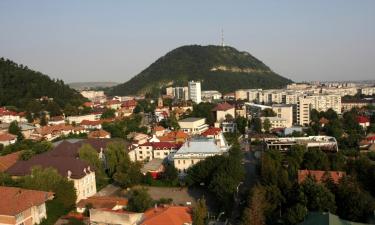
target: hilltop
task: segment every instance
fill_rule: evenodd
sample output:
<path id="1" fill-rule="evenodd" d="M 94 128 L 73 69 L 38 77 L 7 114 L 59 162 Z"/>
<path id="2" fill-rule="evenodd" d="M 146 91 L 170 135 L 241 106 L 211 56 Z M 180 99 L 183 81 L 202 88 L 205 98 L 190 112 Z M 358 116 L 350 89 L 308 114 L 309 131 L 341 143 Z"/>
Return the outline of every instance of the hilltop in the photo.
<path id="1" fill-rule="evenodd" d="M 8 59 L 0 58 L 0 106 L 14 106 L 23 109 L 32 100 L 47 96 L 53 99 L 61 108 L 68 104 L 74 105 L 78 106 L 85 100 L 78 92 L 72 89 L 61 80 L 57 79 L 52 79 L 48 76 L 36 71 L 34 71 L 21 64 L 20 65 Z"/>
<path id="2" fill-rule="evenodd" d="M 177 48 L 171 51 L 157 60 L 148 67 L 128 81 L 112 88 L 109 94 L 116 95 L 143 94 L 149 92 L 156 92 L 165 87 L 175 85 L 187 85 L 187 80 L 197 80 L 202 81 L 202 90 L 217 90 L 223 93 L 227 93 L 242 88 L 279 88 L 284 86 L 292 81 L 277 74 L 262 62 L 247 52 L 242 52 L 232 47 L 212 46 L 189 45 Z"/>

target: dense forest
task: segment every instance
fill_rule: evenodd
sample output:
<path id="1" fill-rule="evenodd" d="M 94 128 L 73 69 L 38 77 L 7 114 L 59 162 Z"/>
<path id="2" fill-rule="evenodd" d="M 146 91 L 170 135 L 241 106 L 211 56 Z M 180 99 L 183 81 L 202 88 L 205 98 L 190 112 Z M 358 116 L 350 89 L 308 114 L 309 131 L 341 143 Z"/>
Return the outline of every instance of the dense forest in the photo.
<path id="1" fill-rule="evenodd" d="M 275 73 L 261 61 L 246 52 L 241 52 L 232 47 L 191 45 L 189 46 L 183 46 L 173 50 L 157 60 L 147 68 L 127 82 L 114 87 L 110 93 L 114 95 L 122 95 L 151 92 L 170 85 L 187 85 L 187 81 L 192 80 L 197 80 L 202 81 L 202 90 L 217 90 L 223 93 L 227 93 L 242 88 L 281 88 L 292 81 Z"/>
<path id="2" fill-rule="evenodd" d="M 8 59 L 0 58 L 0 106 L 14 106 L 20 109 L 24 109 L 27 104 L 32 101 L 43 96 L 48 96 L 49 98 L 53 98 L 54 102 L 58 104 L 62 108 L 69 104 L 69 105 L 78 106 L 85 100 L 79 93 L 65 85 L 62 80 L 55 80 L 48 77 L 48 76 L 30 69 L 26 66 L 20 65 Z"/>

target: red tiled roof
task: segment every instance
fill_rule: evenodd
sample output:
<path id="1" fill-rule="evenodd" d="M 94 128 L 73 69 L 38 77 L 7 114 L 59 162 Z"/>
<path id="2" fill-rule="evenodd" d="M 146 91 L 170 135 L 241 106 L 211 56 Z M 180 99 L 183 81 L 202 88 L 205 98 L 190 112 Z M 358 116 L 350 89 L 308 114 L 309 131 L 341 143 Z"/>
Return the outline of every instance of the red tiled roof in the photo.
<path id="1" fill-rule="evenodd" d="M 181 145 L 179 144 L 177 144 L 169 142 L 146 142 L 146 143 L 139 145 L 142 146 L 149 146 L 153 147 L 154 150 L 171 149 L 177 149 L 181 147 Z"/>
<path id="2" fill-rule="evenodd" d="M 370 121 L 368 117 L 362 116 L 358 116 L 357 118 L 357 122 L 360 123 L 369 123 Z"/>
<path id="3" fill-rule="evenodd" d="M 9 168 L 17 162 L 22 151 L 17 151 L 19 152 L 16 152 L 2 156 L 0 156 L 0 172 L 3 172 Z"/>
<path id="4" fill-rule="evenodd" d="M 0 134 L 0 141 L 9 141 L 14 140 L 18 137 L 17 136 L 12 134 L 6 133 L 2 133 L 4 134 Z"/>
<path id="5" fill-rule="evenodd" d="M 165 128 L 161 126 L 156 126 L 156 128 L 155 126 L 153 130 L 156 131 L 161 131 L 165 130 Z"/>
<path id="6" fill-rule="evenodd" d="M 222 132 L 220 128 L 212 127 L 209 128 L 209 129 L 202 133 L 202 135 L 208 137 L 206 136 L 211 136 L 220 134 Z"/>
<path id="7" fill-rule="evenodd" d="M 95 121 L 86 120 L 82 120 L 80 124 L 80 125 L 85 126 L 96 126 L 101 124 L 103 122 L 99 120 Z"/>
<path id="8" fill-rule="evenodd" d="M 0 186 L 0 215 L 14 216 L 32 207 L 32 206 L 36 206 L 40 205 L 49 200 L 53 198 L 53 193 L 49 192 L 30 190 L 12 187 Z"/>
<path id="9" fill-rule="evenodd" d="M 97 131 L 93 131 L 88 134 L 88 138 L 104 138 L 111 135 L 110 134 L 110 133 L 104 130 L 95 130 Z"/>
<path id="10" fill-rule="evenodd" d="M 341 171 L 329 171 L 311 170 L 298 170 L 298 183 L 302 183 L 308 176 L 311 176 L 315 178 L 318 183 L 322 182 L 327 175 L 331 177 L 334 182 L 335 183 L 337 184 L 342 177 L 346 175 L 346 173 Z"/>
<path id="11" fill-rule="evenodd" d="M 135 107 L 137 105 L 137 101 L 133 100 L 129 100 L 122 102 L 121 108 L 122 107 L 128 108 L 131 107 Z"/>
<path id="12" fill-rule="evenodd" d="M 108 100 L 106 103 L 108 105 L 119 104 L 122 103 L 118 100 Z"/>
<path id="13" fill-rule="evenodd" d="M 226 102 L 223 103 L 219 103 L 217 106 L 212 109 L 212 111 L 226 111 L 235 107 Z"/>
<path id="14" fill-rule="evenodd" d="M 16 116 L 17 114 L 17 112 L 12 111 L 5 109 L 7 108 L 2 107 L 1 109 L 0 107 L 0 116 L 10 116 L 8 115 Z"/>
<path id="15" fill-rule="evenodd" d="M 144 214 L 144 219 L 141 225 L 182 225 L 186 223 L 192 223 L 192 221 L 191 208 L 182 206 L 168 206 L 166 207 L 162 207 L 154 208 L 147 210 Z"/>
<path id="16" fill-rule="evenodd" d="M 370 136 L 366 138 L 368 141 L 375 141 L 375 134 L 374 136 Z"/>

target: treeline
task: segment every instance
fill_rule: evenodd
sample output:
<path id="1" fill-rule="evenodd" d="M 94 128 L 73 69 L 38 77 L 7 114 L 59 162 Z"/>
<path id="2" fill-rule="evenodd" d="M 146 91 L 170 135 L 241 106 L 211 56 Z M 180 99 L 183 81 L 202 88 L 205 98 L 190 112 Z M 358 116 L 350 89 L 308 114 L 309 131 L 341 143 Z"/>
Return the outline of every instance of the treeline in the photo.
<path id="1" fill-rule="evenodd" d="M 76 91 L 72 89 L 61 80 L 57 79 L 52 79 L 42 73 L 31 70 L 26 66 L 20 65 L 8 59 L 0 58 L 0 106 L 14 106 L 22 110 L 32 101 L 47 95 L 49 98 L 53 98 L 53 100 L 59 107 L 63 108 L 67 105 L 79 106 L 86 100 Z"/>
<path id="2" fill-rule="evenodd" d="M 284 155 L 276 150 L 269 150 L 264 153 L 261 159 L 261 165 L 259 169 L 261 176 L 261 181 L 253 188 L 248 200 L 248 204 L 243 213 L 242 222 L 243 225 L 254 224 L 297 224 L 303 221 L 309 211 L 313 211 L 330 212 L 337 215 L 343 219 L 359 222 L 366 222 L 373 217 L 373 212 L 375 208 L 374 194 L 375 166 L 373 162 L 368 155 L 363 155 L 355 157 L 347 156 L 342 153 L 325 153 L 318 149 L 311 149 L 307 150 L 302 146 L 296 146 Z M 314 178 L 309 176 L 301 183 L 298 182 L 297 175 L 299 169 L 331 171 L 343 171 L 347 174 L 336 183 L 328 174 L 324 175 L 322 180 L 318 181 Z"/>

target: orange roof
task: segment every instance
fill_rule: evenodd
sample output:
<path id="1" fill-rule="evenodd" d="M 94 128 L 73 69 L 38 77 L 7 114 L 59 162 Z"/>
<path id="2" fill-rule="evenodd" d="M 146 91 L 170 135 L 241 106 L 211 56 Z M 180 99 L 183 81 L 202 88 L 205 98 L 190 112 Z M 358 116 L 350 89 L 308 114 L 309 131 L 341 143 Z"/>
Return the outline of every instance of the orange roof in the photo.
<path id="1" fill-rule="evenodd" d="M 93 131 L 88 134 L 88 138 L 103 138 L 109 135 L 110 135 L 110 133 L 104 130 L 95 130 L 97 131 Z"/>
<path id="2" fill-rule="evenodd" d="M 32 207 L 32 206 L 36 206 L 40 205 L 49 200 L 53 198 L 53 193 L 51 192 L 38 191 L 11 187 L 0 186 L 0 215 L 5 215 L 14 216 Z"/>
<path id="3" fill-rule="evenodd" d="M 160 126 L 156 126 L 155 128 L 154 126 L 154 131 L 163 131 L 166 129 L 164 127 Z"/>
<path id="4" fill-rule="evenodd" d="M 202 135 L 207 137 L 208 136 L 217 135 L 221 133 L 221 129 L 219 128 L 214 127 L 210 127 L 209 129 L 202 133 Z"/>
<path id="5" fill-rule="evenodd" d="M 128 204 L 128 200 L 124 198 L 117 197 L 101 196 L 91 196 L 93 197 L 88 197 L 90 198 L 80 200 L 77 204 L 77 207 L 84 208 L 82 207 L 86 207 L 86 205 L 91 204 L 93 208 L 98 208 L 113 209 L 115 206 L 119 205 L 120 206 L 125 206 Z"/>
<path id="6" fill-rule="evenodd" d="M 9 141 L 14 140 L 18 137 L 17 136 L 12 134 L 6 133 L 2 133 L 4 134 L 0 134 L 0 141 Z"/>
<path id="7" fill-rule="evenodd" d="M 308 176 L 310 176 L 314 177 L 317 182 L 319 183 L 326 178 L 326 175 L 328 175 L 332 178 L 333 182 L 337 184 L 342 177 L 346 175 L 346 173 L 341 171 L 329 171 L 311 170 L 298 170 L 298 183 L 302 183 Z"/>
<path id="8" fill-rule="evenodd" d="M 142 225 L 167 225 L 165 224 L 172 225 L 182 225 L 186 223 L 192 223 L 192 221 L 191 208 L 182 206 L 169 206 L 165 207 L 162 207 L 154 208 L 147 210 L 144 214 L 144 218 L 145 218 L 141 224 Z"/>
<path id="9" fill-rule="evenodd" d="M 234 106 L 226 102 L 222 103 L 220 103 L 215 107 L 211 110 L 213 111 L 226 111 L 230 109 L 234 108 Z"/>
<path id="10" fill-rule="evenodd" d="M 19 152 L 16 152 L 2 156 L 0 156 L 0 172 L 4 172 L 5 171 L 17 162 L 22 151 L 17 151 Z"/>
<path id="11" fill-rule="evenodd" d="M 162 136 L 157 138 L 162 142 L 174 142 L 175 141 L 174 137 L 166 136 Z"/>

